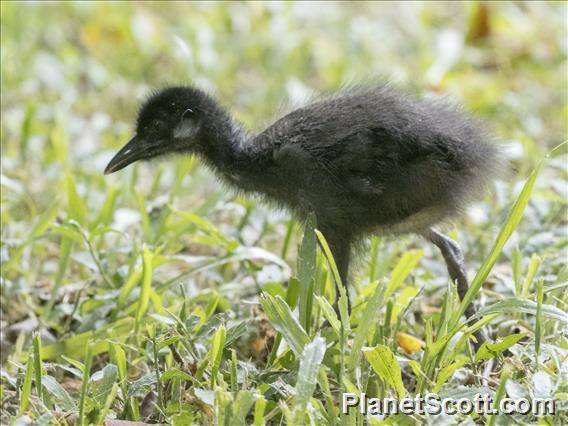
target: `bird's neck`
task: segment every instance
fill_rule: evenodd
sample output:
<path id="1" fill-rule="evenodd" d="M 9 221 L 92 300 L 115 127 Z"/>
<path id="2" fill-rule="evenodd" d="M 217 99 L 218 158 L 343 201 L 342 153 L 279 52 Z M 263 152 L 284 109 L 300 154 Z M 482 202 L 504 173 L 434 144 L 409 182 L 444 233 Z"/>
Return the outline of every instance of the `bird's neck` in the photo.
<path id="1" fill-rule="evenodd" d="M 211 168 L 222 175 L 231 174 L 239 174 L 241 168 L 246 167 L 254 154 L 251 150 L 252 144 L 251 145 L 252 137 L 245 129 L 243 125 L 236 121 L 225 111 L 221 107 L 217 106 L 215 111 L 209 119 L 204 120 L 202 132 L 200 136 L 200 142 L 199 153 Z"/>

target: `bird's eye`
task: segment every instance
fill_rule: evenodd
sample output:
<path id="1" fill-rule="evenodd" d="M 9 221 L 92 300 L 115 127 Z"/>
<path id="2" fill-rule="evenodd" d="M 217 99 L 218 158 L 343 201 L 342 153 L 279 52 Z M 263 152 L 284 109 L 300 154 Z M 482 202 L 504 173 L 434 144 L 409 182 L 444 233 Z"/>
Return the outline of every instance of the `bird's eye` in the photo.
<path id="1" fill-rule="evenodd" d="M 191 109 L 189 108 L 185 110 L 182 115 L 182 119 L 189 118 L 192 114 L 193 116 L 194 111 Z"/>

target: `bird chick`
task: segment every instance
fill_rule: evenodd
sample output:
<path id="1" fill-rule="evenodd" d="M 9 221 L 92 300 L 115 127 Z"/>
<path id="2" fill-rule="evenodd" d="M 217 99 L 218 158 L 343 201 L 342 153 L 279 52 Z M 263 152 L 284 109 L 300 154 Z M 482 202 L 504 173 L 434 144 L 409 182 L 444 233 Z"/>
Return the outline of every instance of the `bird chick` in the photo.
<path id="1" fill-rule="evenodd" d="M 291 112 L 257 135 L 250 134 L 213 98 L 195 87 L 168 87 L 154 94 L 143 105 L 138 116 L 135 136 L 119 151 L 106 167 L 105 174 L 115 172 L 138 160 L 145 160 L 172 153 L 196 154 L 222 179 L 239 190 L 262 195 L 265 199 L 289 209 L 300 219 L 305 219 L 310 212 L 315 214 L 318 227 L 325 236 L 336 262 L 342 283 L 346 284 L 352 248 L 357 241 L 371 234 L 393 235 L 411 233 L 422 235 L 437 246 L 445 259 L 450 277 L 457 285 L 459 296 L 463 298 L 468 288 L 463 255 L 457 243 L 435 230 L 434 226 L 442 223 L 462 212 L 469 203 L 481 195 L 498 171 L 501 157 L 498 149 L 479 122 L 454 106 L 442 102 L 421 100 L 400 92 L 387 85 L 347 89 Z M 469 317 L 476 313 L 471 304 L 465 313 Z"/>

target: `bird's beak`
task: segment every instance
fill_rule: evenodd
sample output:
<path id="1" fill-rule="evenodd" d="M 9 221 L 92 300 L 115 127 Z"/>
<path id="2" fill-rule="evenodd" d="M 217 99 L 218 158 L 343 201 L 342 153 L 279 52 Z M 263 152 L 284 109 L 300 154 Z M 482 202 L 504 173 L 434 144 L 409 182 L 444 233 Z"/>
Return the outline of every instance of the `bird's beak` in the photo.
<path id="1" fill-rule="evenodd" d="M 104 173 L 105 175 L 113 173 L 124 168 L 132 163 L 145 157 L 149 146 L 141 141 L 135 136 L 111 159 L 111 160 L 106 167 Z"/>

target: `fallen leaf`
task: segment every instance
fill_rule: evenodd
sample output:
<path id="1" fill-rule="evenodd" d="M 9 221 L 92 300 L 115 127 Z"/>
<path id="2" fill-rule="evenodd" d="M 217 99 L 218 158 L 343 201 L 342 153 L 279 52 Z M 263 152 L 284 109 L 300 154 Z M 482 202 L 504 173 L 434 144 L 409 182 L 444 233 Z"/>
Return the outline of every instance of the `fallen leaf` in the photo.
<path id="1" fill-rule="evenodd" d="M 407 333 L 399 332 L 397 335 L 397 343 L 399 347 L 403 349 L 404 353 L 411 354 L 421 351 L 425 344 L 425 342 Z"/>

